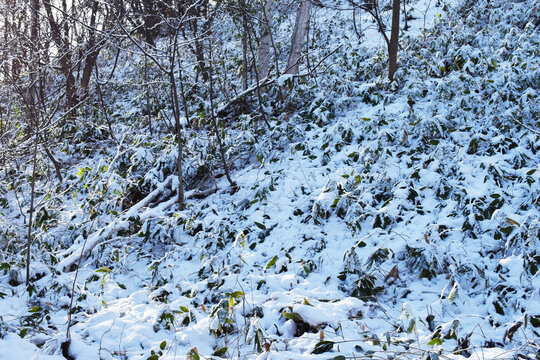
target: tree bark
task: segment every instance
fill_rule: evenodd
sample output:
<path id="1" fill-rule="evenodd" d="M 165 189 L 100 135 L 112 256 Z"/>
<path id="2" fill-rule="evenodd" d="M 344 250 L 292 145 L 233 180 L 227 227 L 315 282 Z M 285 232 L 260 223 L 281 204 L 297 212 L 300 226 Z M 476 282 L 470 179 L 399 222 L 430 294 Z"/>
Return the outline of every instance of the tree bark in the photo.
<path id="1" fill-rule="evenodd" d="M 291 47 L 288 60 L 287 68 L 285 72 L 287 74 L 298 74 L 301 60 L 301 54 L 304 46 L 310 19 L 311 1 L 309 0 L 302 0 L 298 8 L 295 26 L 291 40 Z"/>
<path id="2" fill-rule="evenodd" d="M 242 35 L 242 90 L 245 91 L 248 87 L 248 56 L 247 51 L 248 53 L 247 44 L 247 35 L 245 29 Z"/>
<path id="3" fill-rule="evenodd" d="M 32 69 L 30 69 L 30 83 L 26 94 L 26 105 L 28 108 L 27 114 L 29 115 L 30 127 L 34 132 L 34 144 L 32 172 L 31 189 L 30 213 L 28 226 L 26 256 L 26 287 L 30 282 L 31 242 L 32 244 L 32 230 L 34 210 L 35 190 L 35 179 L 36 173 L 39 138 L 38 118 L 36 115 L 36 103 L 35 98 L 37 78 L 36 72 L 39 67 L 39 50 L 38 46 L 39 24 L 38 8 L 39 4 L 37 0 L 31 0 L 29 4 L 31 17 L 30 20 L 30 35 L 31 47 L 30 62 Z"/>
<path id="4" fill-rule="evenodd" d="M 76 81 L 73 74 L 72 59 L 72 53 L 69 41 L 64 35 L 69 30 L 65 26 L 63 35 L 59 24 L 56 21 L 53 16 L 51 3 L 47 0 L 43 1 L 51 32 L 52 38 L 58 48 L 59 54 L 59 61 L 61 70 L 66 78 L 66 96 L 68 113 L 68 117 L 73 116 L 73 109 L 76 104 Z"/>
<path id="5" fill-rule="evenodd" d="M 83 74 L 81 80 L 81 87 L 85 92 L 88 88 L 88 87 L 93 69 L 97 61 L 98 56 L 101 46 L 97 44 L 96 33 L 96 17 L 98 9 L 98 1 L 94 0 L 92 3 L 92 10 L 89 28 L 89 38 L 87 47 L 87 51 L 85 59 L 85 65 L 83 70 Z"/>
<path id="6" fill-rule="evenodd" d="M 212 42 L 210 42 L 209 47 L 209 51 L 210 57 L 209 61 L 209 65 L 210 95 L 210 101 L 212 121 L 218 143 L 219 150 L 226 177 L 233 190 L 236 190 L 236 183 L 231 179 L 229 168 L 226 159 L 225 155 L 225 151 L 218 126 L 218 120 L 215 115 L 216 115 L 214 105 L 213 75 L 213 61 Z"/>
<path id="7" fill-rule="evenodd" d="M 264 3 L 263 12 L 263 16 L 261 24 L 261 36 L 260 43 L 258 51 L 258 59 L 257 66 L 261 80 L 265 78 L 269 75 L 270 62 L 272 41 L 272 34 L 271 34 L 273 22 L 273 14 L 274 0 L 266 0 Z M 244 90 L 248 89 L 246 87 Z"/>
<path id="8" fill-rule="evenodd" d="M 170 69 L 168 74 L 171 87 L 171 95 L 173 115 L 175 120 L 176 133 L 178 144 L 178 151 L 177 166 L 179 187 L 178 192 L 178 200 L 179 210 L 182 211 L 185 209 L 185 199 L 183 181 L 183 154 L 182 125 L 180 119 L 180 112 L 179 101 L 174 69 L 175 69 L 175 63 L 178 50 L 178 29 L 170 36 L 174 36 L 172 43 L 172 47 L 170 55 Z"/>
<path id="9" fill-rule="evenodd" d="M 388 77 L 390 81 L 394 81 L 394 76 L 397 69 L 397 55 L 398 49 L 399 27 L 400 5 L 400 0 L 393 0 L 392 17 L 392 23 L 390 43 L 388 48 L 389 58 Z"/>

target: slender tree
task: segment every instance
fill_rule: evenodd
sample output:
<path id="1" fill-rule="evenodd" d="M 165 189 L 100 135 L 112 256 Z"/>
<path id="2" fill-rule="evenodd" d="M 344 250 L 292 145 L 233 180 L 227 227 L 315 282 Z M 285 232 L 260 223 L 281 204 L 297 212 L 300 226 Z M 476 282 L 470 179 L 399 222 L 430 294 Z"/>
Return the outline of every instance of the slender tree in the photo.
<path id="1" fill-rule="evenodd" d="M 270 68 L 271 51 L 273 40 L 272 35 L 274 0 L 265 0 L 262 5 L 262 16 L 260 20 L 261 24 L 261 33 L 258 54 L 257 67 L 261 79 L 268 77 Z"/>
<path id="2" fill-rule="evenodd" d="M 302 0 L 299 4 L 297 12 L 296 21 L 291 40 L 291 46 L 287 66 L 285 73 L 290 74 L 298 74 L 300 62 L 301 62 L 302 54 L 301 54 L 305 44 L 310 18 L 311 4 L 311 0 Z"/>
<path id="3" fill-rule="evenodd" d="M 400 5 L 400 0 L 393 0 L 392 15 L 392 24 L 390 41 L 388 49 L 389 58 L 388 75 L 389 80 L 392 81 L 394 80 L 394 76 L 397 69 L 398 37 L 399 39 L 399 27 Z"/>

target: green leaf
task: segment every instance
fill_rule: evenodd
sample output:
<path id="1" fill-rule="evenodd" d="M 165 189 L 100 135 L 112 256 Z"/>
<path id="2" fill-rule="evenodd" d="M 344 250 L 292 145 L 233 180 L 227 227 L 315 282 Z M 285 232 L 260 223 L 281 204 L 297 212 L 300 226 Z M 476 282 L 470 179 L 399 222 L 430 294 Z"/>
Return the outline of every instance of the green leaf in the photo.
<path id="1" fill-rule="evenodd" d="M 513 226 L 508 226 L 506 227 L 501 227 L 499 230 L 503 233 L 507 235 L 509 235 L 513 230 L 514 229 Z"/>
<path id="2" fill-rule="evenodd" d="M 265 269 L 268 269 L 274 266 L 278 258 L 277 255 L 275 256 L 266 264 Z"/>
<path id="3" fill-rule="evenodd" d="M 441 345 L 443 342 L 443 340 L 439 338 L 434 338 L 428 342 L 428 345 L 432 346 L 437 345 Z"/>
<path id="4" fill-rule="evenodd" d="M 257 222 L 254 222 L 255 225 L 262 230 L 266 230 L 267 229 L 265 225 Z"/>
<path id="5" fill-rule="evenodd" d="M 315 345 L 314 350 L 310 353 L 315 354 L 321 354 L 332 350 L 334 345 L 334 342 L 330 341 L 320 341 Z"/>
<path id="6" fill-rule="evenodd" d="M 188 308 L 185 306 L 180 306 L 180 310 L 185 313 L 189 312 Z"/>
<path id="7" fill-rule="evenodd" d="M 493 304 L 497 313 L 501 315 L 505 315 L 505 314 L 504 310 L 502 306 L 498 301 L 494 301 Z"/>
<path id="8" fill-rule="evenodd" d="M 151 356 L 146 359 L 148 360 L 159 360 L 159 355 L 155 354 L 151 355 Z"/>
<path id="9" fill-rule="evenodd" d="M 284 312 L 281 314 L 286 318 L 292 320 L 296 322 L 303 322 L 302 316 L 297 313 L 293 312 L 290 313 Z"/>
<path id="10" fill-rule="evenodd" d="M 79 176 L 83 175 L 86 172 L 92 170 L 88 167 L 84 167 L 86 168 L 80 168 L 77 174 L 75 175 Z"/>
<path id="11" fill-rule="evenodd" d="M 236 291 L 230 294 L 232 295 L 229 295 L 233 298 L 237 298 L 242 297 L 245 295 L 244 292 L 240 291 Z"/>
<path id="12" fill-rule="evenodd" d="M 458 291 L 457 282 L 454 282 L 453 286 L 450 292 L 448 297 L 448 301 L 451 303 L 453 303 L 457 295 Z"/>
<path id="13" fill-rule="evenodd" d="M 437 145 L 439 144 L 439 140 L 433 139 L 432 138 L 429 142 L 429 144 L 433 145 Z"/>
<path id="14" fill-rule="evenodd" d="M 22 329 L 19 333 L 19 336 L 22 338 L 24 338 L 26 335 L 28 331 L 28 328 L 26 328 Z"/>
<path id="15" fill-rule="evenodd" d="M 191 349 L 189 353 L 188 352 L 189 360 L 200 360 L 200 355 L 199 357 L 198 350 L 196 348 L 192 348 L 194 349 Z"/>
<path id="16" fill-rule="evenodd" d="M 224 347 L 222 348 L 221 348 L 217 350 L 213 353 L 213 356 L 223 357 L 226 353 L 228 351 L 228 347 Z"/>
<path id="17" fill-rule="evenodd" d="M 165 350 L 167 342 L 166 344 L 166 341 L 162 341 L 160 344 L 160 346 L 159 346 L 161 350 Z"/>
<path id="18" fill-rule="evenodd" d="M 342 355 L 339 355 L 337 356 L 333 358 L 331 359 L 333 360 L 346 360 L 346 357 Z"/>
<path id="19" fill-rule="evenodd" d="M 416 323 L 416 322 L 415 318 L 412 318 L 407 329 L 407 333 L 412 333 L 415 327 Z"/>

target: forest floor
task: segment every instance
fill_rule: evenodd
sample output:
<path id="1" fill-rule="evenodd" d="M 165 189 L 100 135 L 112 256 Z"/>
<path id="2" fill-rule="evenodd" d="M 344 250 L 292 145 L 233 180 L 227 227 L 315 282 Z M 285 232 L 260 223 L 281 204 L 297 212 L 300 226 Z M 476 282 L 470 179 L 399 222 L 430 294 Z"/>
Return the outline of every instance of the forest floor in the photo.
<path id="1" fill-rule="evenodd" d="M 43 175 L 39 182 L 31 287 L 24 286 L 24 249 L 29 193 L 26 177 L 5 176 L 0 183 L 0 239 L 7 245 L 0 250 L 0 360 L 63 359 L 61 345 L 66 339 L 69 306 L 73 299 L 70 354 L 77 359 L 466 359 L 540 359 L 540 136 L 538 100 L 540 45 L 538 1 L 421 1 L 411 4 L 409 29 L 402 33 L 396 82 L 385 81 L 386 54 L 369 18 L 362 18 L 365 37 L 361 43 L 349 32 L 335 30 L 351 23 L 351 14 L 327 7 L 313 13 L 317 40 L 332 45 L 319 58 L 335 50 L 318 78 L 279 81 L 291 88 L 291 110 L 269 118 L 270 127 L 246 113 L 225 126 L 227 154 L 237 188 L 234 192 L 221 172 L 211 131 L 186 130 L 187 210 L 180 211 L 176 205 L 175 140 L 157 125 L 152 138 L 140 114 L 141 100 L 120 86 L 110 99 L 114 104 L 113 124 L 119 144 L 99 139 L 103 126 L 87 126 L 54 152 L 67 169 L 63 185 Z M 136 66 L 125 61 L 117 76 L 125 83 Z M 81 252 L 85 254 L 76 273 Z"/>

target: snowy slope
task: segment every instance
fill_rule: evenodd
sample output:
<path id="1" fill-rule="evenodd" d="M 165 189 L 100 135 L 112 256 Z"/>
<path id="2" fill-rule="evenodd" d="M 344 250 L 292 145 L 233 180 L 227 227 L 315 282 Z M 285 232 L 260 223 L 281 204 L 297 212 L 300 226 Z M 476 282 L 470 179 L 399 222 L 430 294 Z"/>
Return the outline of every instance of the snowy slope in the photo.
<path id="1" fill-rule="evenodd" d="M 294 110 L 272 117 L 270 130 L 245 114 L 229 126 L 226 139 L 238 189 L 232 194 L 224 176 L 216 179 L 218 191 L 202 199 L 190 198 L 187 210 L 180 212 L 175 205 L 174 138 L 150 139 L 148 135 L 133 135 L 143 127 L 129 119 L 116 126 L 124 145 L 100 150 L 78 149 L 93 155 L 73 165 L 64 188 L 41 223 L 33 271 L 37 279 L 29 292 L 22 283 L 22 257 L 15 244 L 5 253 L 0 274 L 0 359 L 60 359 L 73 278 L 73 266 L 83 245 L 94 249 L 83 262 L 77 277 L 70 353 L 78 359 L 169 359 L 190 358 L 294 359 L 380 358 L 385 359 L 507 359 L 517 356 L 534 359 L 540 352 L 540 253 L 540 127 L 538 123 L 539 44 L 537 0 L 439 3 L 424 0 L 413 5 L 411 29 L 402 35 L 397 82 L 388 85 L 384 71 L 386 58 L 370 19 L 363 18 L 366 40 L 359 44 L 351 31 L 336 30 L 350 23 L 350 14 L 327 7 L 314 13 L 315 39 L 341 46 L 318 78 L 296 81 L 291 98 Z M 207 164 L 219 166 L 203 135 L 187 129 L 188 172 L 194 183 Z M 6 191 L 9 205 L 2 209 L 1 232 L 23 234 L 24 228 L 14 194 Z M 118 113 L 136 113 L 136 108 L 119 94 Z M 145 190 L 129 199 L 134 188 Z"/>

